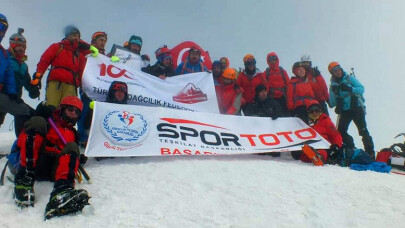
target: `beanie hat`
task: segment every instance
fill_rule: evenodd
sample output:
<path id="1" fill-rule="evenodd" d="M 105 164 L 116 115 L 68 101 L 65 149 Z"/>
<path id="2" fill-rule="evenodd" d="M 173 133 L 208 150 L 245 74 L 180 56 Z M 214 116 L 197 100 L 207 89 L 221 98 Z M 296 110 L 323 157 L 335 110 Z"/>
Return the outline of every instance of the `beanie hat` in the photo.
<path id="1" fill-rule="evenodd" d="M 72 25 L 69 25 L 65 27 L 64 30 L 65 37 L 66 39 L 69 35 L 74 34 L 78 34 L 80 38 L 80 32 L 78 28 Z"/>
<path id="2" fill-rule="evenodd" d="M 267 92 L 267 87 L 263 84 L 258 84 L 260 85 L 256 86 L 255 90 L 255 94 L 259 94 L 261 91 L 266 90 Z"/>
<path id="3" fill-rule="evenodd" d="M 236 70 L 232 68 L 229 68 L 225 69 L 222 75 L 225 78 L 233 80 L 236 79 Z"/>
<path id="4" fill-rule="evenodd" d="M 328 65 L 328 69 L 331 74 L 332 74 L 332 72 L 333 68 L 338 67 L 340 67 L 340 64 L 337 62 L 332 62 Z"/>
<path id="5" fill-rule="evenodd" d="M 308 54 L 304 54 L 301 58 L 301 60 L 302 62 L 307 61 L 311 61 L 310 55 Z"/>
<path id="6" fill-rule="evenodd" d="M 91 38 L 92 38 L 91 43 L 94 43 L 97 38 L 101 37 L 105 37 L 107 40 L 107 35 L 106 33 L 101 31 L 98 31 L 94 33 Z"/>
<path id="7" fill-rule="evenodd" d="M 11 35 L 9 40 L 10 44 L 15 44 L 17 45 L 26 44 L 26 40 L 24 36 L 22 35 L 24 31 L 24 29 L 22 28 L 18 28 L 18 32 L 13 34 L 14 35 Z"/>
<path id="8" fill-rule="evenodd" d="M 129 41 L 129 45 L 134 44 L 136 44 L 140 46 L 141 48 L 142 46 L 142 38 L 138 36 L 134 35 L 132 35 L 129 40 L 128 43 Z"/>

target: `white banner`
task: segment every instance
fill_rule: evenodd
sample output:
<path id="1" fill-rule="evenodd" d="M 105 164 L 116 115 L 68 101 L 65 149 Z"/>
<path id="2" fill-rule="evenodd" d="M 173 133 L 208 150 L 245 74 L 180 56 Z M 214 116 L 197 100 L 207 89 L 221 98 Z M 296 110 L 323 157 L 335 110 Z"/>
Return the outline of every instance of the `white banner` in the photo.
<path id="1" fill-rule="evenodd" d="M 215 90 L 212 75 L 206 72 L 189 74 L 173 77 L 169 77 L 164 80 L 159 78 L 131 68 L 122 63 L 114 63 L 106 56 L 100 55 L 97 57 L 88 57 L 82 80 L 82 88 L 88 97 L 94 100 L 101 101 L 105 101 L 110 84 L 114 81 L 121 81 L 127 83 L 129 96 L 128 103 L 146 106 L 158 106 L 193 111 L 219 113 Z"/>
<path id="2" fill-rule="evenodd" d="M 144 156 L 191 155 L 222 155 L 293 151 L 300 150 L 305 143 L 317 148 L 329 148 L 330 144 L 314 130 L 297 118 L 279 118 L 275 121 L 270 118 L 238 116 L 183 111 L 158 107 L 151 107 L 128 105 L 119 105 L 100 102 L 96 102 L 93 117 L 93 121 L 85 154 L 90 157 Z"/>
<path id="3" fill-rule="evenodd" d="M 132 52 L 129 51 L 125 48 L 114 44 L 112 48 L 111 55 L 113 55 L 119 58 L 120 59 L 120 63 L 124 64 L 129 68 L 136 70 L 141 70 L 142 67 L 146 67 L 149 63 L 148 61 L 142 61 L 141 56 Z"/>

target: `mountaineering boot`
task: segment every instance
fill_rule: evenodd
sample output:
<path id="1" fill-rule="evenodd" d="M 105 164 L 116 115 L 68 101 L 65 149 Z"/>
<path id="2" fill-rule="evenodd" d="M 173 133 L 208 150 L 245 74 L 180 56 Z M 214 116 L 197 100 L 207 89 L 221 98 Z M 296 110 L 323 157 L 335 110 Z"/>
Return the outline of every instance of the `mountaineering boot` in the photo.
<path id="1" fill-rule="evenodd" d="M 77 190 L 72 187 L 61 189 L 54 189 L 50 196 L 50 200 L 46 206 L 45 213 L 45 219 L 49 219 L 57 216 L 61 216 L 81 211 L 87 205 L 89 205 L 88 201 L 90 198 L 86 190 L 82 189 Z"/>
<path id="2" fill-rule="evenodd" d="M 34 178 L 31 177 L 27 175 L 26 175 L 21 178 L 15 178 L 14 196 L 16 204 L 19 206 L 33 206 L 35 202 L 35 195 L 33 185 L 34 187 Z"/>
<path id="3" fill-rule="evenodd" d="M 308 145 L 305 144 L 302 148 L 303 153 L 312 161 L 315 166 L 323 166 L 324 164 L 323 160 L 322 162 L 322 157 L 321 155 L 317 153 L 317 151 Z"/>

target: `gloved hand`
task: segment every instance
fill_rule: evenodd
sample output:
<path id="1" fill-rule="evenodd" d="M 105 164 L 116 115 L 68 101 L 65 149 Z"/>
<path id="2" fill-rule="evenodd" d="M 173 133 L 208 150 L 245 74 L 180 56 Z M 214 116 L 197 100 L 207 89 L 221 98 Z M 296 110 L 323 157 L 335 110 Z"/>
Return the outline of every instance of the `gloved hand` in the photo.
<path id="1" fill-rule="evenodd" d="M 29 134 L 35 134 L 37 133 L 43 136 L 45 136 L 47 133 L 47 124 L 45 118 L 39 116 L 35 116 L 33 117 L 24 123 L 24 128 L 28 135 Z"/>
<path id="2" fill-rule="evenodd" d="M 77 143 L 73 142 L 70 142 L 66 144 L 64 148 L 63 148 L 61 153 L 62 155 L 75 153 L 78 156 L 80 156 L 80 151 Z"/>
<path id="3" fill-rule="evenodd" d="M 40 91 L 38 87 L 37 86 L 33 86 L 31 90 L 29 90 L 29 97 L 33 99 L 34 99 L 40 96 Z"/>
<path id="4" fill-rule="evenodd" d="M 150 57 L 148 55 L 144 54 L 145 55 L 141 55 L 141 57 L 142 61 L 146 61 L 150 62 Z"/>
<path id="5" fill-rule="evenodd" d="M 86 163 L 88 159 L 84 154 L 80 154 L 79 161 L 80 164 L 82 165 L 86 164 Z"/>
<path id="6" fill-rule="evenodd" d="M 337 147 L 339 146 L 335 144 L 332 144 L 329 149 L 330 151 L 329 159 L 330 158 L 332 160 L 334 160 L 338 158 L 338 157 L 341 153 L 341 148 Z"/>
<path id="7" fill-rule="evenodd" d="M 350 86 L 346 84 L 342 84 L 341 83 L 340 88 L 342 91 L 346 91 L 351 93 L 353 90 L 354 89 Z"/>
<path id="8" fill-rule="evenodd" d="M 99 54 L 99 50 L 94 46 L 92 45 L 91 44 L 89 49 L 92 53 L 90 54 L 94 57 L 97 57 Z"/>
<path id="9" fill-rule="evenodd" d="M 30 83 L 32 84 L 30 85 L 37 86 L 40 88 L 40 82 L 42 77 L 42 73 L 36 72 L 33 74 L 33 78 Z"/>
<path id="10" fill-rule="evenodd" d="M 90 109 L 93 110 L 94 110 L 95 101 L 93 99 L 89 104 Z"/>
<path id="11" fill-rule="evenodd" d="M 10 100 L 15 101 L 20 104 L 21 103 L 23 103 L 23 100 L 21 98 L 16 95 L 18 94 L 8 94 L 8 95 L 10 99 Z"/>
<path id="12" fill-rule="evenodd" d="M 339 92 L 339 86 L 337 85 L 332 85 L 331 88 L 332 92 L 336 94 L 340 93 Z"/>
<path id="13" fill-rule="evenodd" d="M 312 67 L 312 73 L 314 77 L 319 76 L 320 75 L 320 71 L 319 71 L 318 67 L 314 67 L 313 69 Z"/>
<path id="14" fill-rule="evenodd" d="M 116 56 L 115 55 L 110 58 L 112 62 L 118 62 L 121 60 Z"/>

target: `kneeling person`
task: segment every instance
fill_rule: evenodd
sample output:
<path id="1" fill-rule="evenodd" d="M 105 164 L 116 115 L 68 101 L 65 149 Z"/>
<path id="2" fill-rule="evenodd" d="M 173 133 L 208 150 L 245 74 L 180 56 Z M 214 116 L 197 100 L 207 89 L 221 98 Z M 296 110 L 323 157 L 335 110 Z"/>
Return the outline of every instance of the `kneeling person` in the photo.
<path id="1" fill-rule="evenodd" d="M 78 137 L 74 126 L 79 118 L 83 107 L 82 102 L 77 97 L 71 96 L 67 96 L 61 102 L 59 106 L 52 114 L 48 120 L 39 116 L 34 117 L 27 121 L 22 132 L 18 138 L 17 145 L 20 150 L 20 166 L 15 178 L 15 189 L 14 187 L 15 200 L 18 205 L 31 205 L 35 204 L 34 185 L 35 180 L 48 180 L 55 181 L 53 191 L 51 192 L 50 199 L 46 207 L 45 218 L 49 218 L 76 212 L 82 210 L 84 206 L 88 204 L 89 197 L 87 191 L 82 189 L 76 190 L 74 187 L 75 181 L 74 179 L 79 167 L 80 153 L 77 143 Z M 51 121 L 55 124 L 56 128 L 51 127 Z"/>

